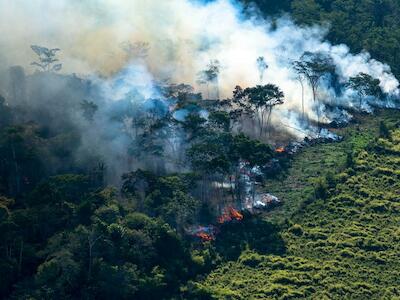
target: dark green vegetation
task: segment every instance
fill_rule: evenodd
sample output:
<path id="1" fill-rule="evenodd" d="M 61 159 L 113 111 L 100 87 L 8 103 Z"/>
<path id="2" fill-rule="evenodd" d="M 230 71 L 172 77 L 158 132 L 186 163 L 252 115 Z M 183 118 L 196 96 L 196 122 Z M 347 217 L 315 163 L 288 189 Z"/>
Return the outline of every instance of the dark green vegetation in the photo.
<path id="1" fill-rule="evenodd" d="M 250 218 L 243 223 L 221 226 L 224 237 L 214 244 L 204 245 L 197 239 L 187 235 L 186 230 L 192 225 L 215 223 L 219 212 L 214 202 L 235 198 L 236 190 L 212 186 L 237 170 L 241 160 L 246 160 L 251 166 L 267 164 L 274 154 L 270 146 L 243 133 L 233 132 L 232 126 L 240 112 L 215 104 L 213 109 L 209 108 L 208 121 L 199 114 L 201 98 L 192 101 L 197 95 L 183 87 L 169 86 L 164 100 L 148 100 L 155 106 L 150 109 L 133 105 L 129 99 L 124 102 L 127 111 L 135 111 L 135 121 L 131 125 L 133 140 L 140 143 L 126 144 L 127 160 L 143 159 L 146 171 L 133 167 L 114 182 L 107 181 L 107 167 L 116 167 L 118 163 L 106 165 L 94 151 L 85 155 L 79 152 L 79 146 L 85 138 L 83 127 L 90 126 L 95 127 L 99 111 L 106 109 L 104 102 L 96 104 L 85 99 L 84 94 L 88 83 L 75 76 L 59 75 L 47 72 L 39 72 L 15 82 L 19 87 L 13 95 L 14 105 L 0 97 L 0 234 L 0 294 L 1 298 L 22 299 L 164 299 L 176 298 L 184 292 L 187 281 L 207 272 L 221 262 L 237 258 L 247 246 L 277 254 L 282 252 L 283 244 L 277 233 L 277 227 L 262 220 Z M 181 134 L 178 141 L 186 146 L 175 157 L 187 166 L 181 173 L 165 172 L 165 165 L 168 160 L 166 146 L 168 134 Z M 188 117 L 180 121 L 173 117 L 165 103 L 172 98 L 178 102 L 177 109 L 192 108 Z M 16 100 L 23 100 L 27 92 L 22 83 L 26 81 L 31 88 L 29 92 L 31 107 L 24 102 L 15 105 Z M 112 124 L 124 125 L 123 118 L 116 113 L 111 115 Z M 258 98 L 257 109 L 263 109 L 271 98 Z M 257 88 L 262 91 L 280 91 L 274 85 Z M 56 81 L 54 91 L 42 83 L 47 81 Z M 119 109 L 122 101 L 114 103 L 111 111 Z M 195 171 L 188 173 L 190 164 Z M 168 96 L 173 90 L 178 95 Z M 35 108 L 34 100 L 41 104 Z M 248 113 L 255 114 L 251 106 Z"/>
<path id="2" fill-rule="evenodd" d="M 218 299 L 262 299 L 275 298 L 282 299 L 299 298 L 322 299 L 392 299 L 400 296 L 400 262 L 398 256 L 399 251 L 400 197 L 400 142 L 399 113 L 392 111 L 382 111 L 376 117 L 361 116 L 357 119 L 361 122 L 341 131 L 345 138 L 342 142 L 333 144 L 319 144 L 306 149 L 297 155 L 283 180 L 272 181 L 268 184 L 269 190 L 285 199 L 285 205 L 263 217 L 268 220 L 273 220 L 282 224 L 281 235 L 284 241 L 286 250 L 283 255 L 268 255 L 261 251 L 252 249 L 243 252 L 237 261 L 225 263 L 210 274 L 199 286 L 204 293 L 208 292 Z"/>
<path id="3" fill-rule="evenodd" d="M 335 44 L 343 43 L 347 45 L 355 52 L 366 50 L 375 58 L 390 65 L 395 75 L 399 78 L 400 72 L 400 5 L 399 1 L 393 0 L 323 0 L 287 0 L 281 1 L 259 0 L 242 0 L 245 4 L 256 3 L 260 9 L 265 15 L 276 14 L 284 12 L 289 13 L 294 18 L 297 23 L 304 25 L 309 25 L 320 24 L 329 26 L 328 39 Z"/>
<path id="4" fill-rule="evenodd" d="M 187 85 L 172 85 L 161 91 L 166 100 L 177 99 L 177 106 L 190 112 L 184 120 L 176 121 L 158 99 L 153 101 L 154 107 L 148 110 L 130 106 L 128 101 L 112 108 L 114 125 L 126 122 L 117 114 L 118 110 L 132 111 L 131 135 L 136 142 L 128 147 L 130 157 L 144 162 L 150 171 L 137 170 L 124 174 L 119 188 L 107 186 L 105 176 L 107 166 L 90 152 L 84 160 L 77 159 L 76 151 L 83 138 L 80 129 L 92 126 L 104 104 L 91 102 L 83 91 L 89 83 L 76 77 L 48 74 L 62 67 L 36 64 L 45 71 L 30 76 L 28 86 L 38 86 L 38 98 L 45 109 L 24 106 L 24 95 L 13 95 L 21 100 L 22 106 L 10 107 L 0 96 L 0 298 L 17 299 L 178 299 L 327 298 L 387 299 L 400 297 L 399 224 L 400 141 L 399 112 L 382 110 L 376 115 L 360 115 L 350 127 L 337 131 L 345 139 L 338 143 L 322 143 L 305 148 L 286 163 L 282 173 L 266 180 L 264 189 L 283 200 L 283 205 L 259 216 L 245 215 L 243 221 L 220 225 L 217 241 L 203 243 L 186 235 L 185 230 L 192 225 L 213 223 L 218 212 L 210 203 L 209 198 L 235 198 L 235 191 L 209 190 L 213 183 L 219 183 L 237 171 L 240 160 L 247 160 L 251 166 L 267 164 L 275 155 L 270 146 L 255 138 L 269 138 L 272 130 L 269 120 L 271 111 L 285 99 L 277 86 L 270 85 L 236 89 L 232 101 L 237 106 L 221 103 L 213 107 L 207 120 L 199 114 L 201 96 Z M 390 64 L 399 76 L 399 1 L 332 1 L 312 0 L 259 1 L 260 8 L 267 13 L 290 12 L 299 24 L 330 23 L 329 39 L 334 43 L 345 42 L 356 52 L 366 48 L 374 57 Z M 190 173 L 167 174 L 164 163 L 169 153 L 165 149 L 166 137 L 176 132 L 181 134 L 183 149 L 177 149 L 176 164 L 189 164 L 196 172 Z M 362 97 L 376 94 L 376 83 L 360 73 L 351 83 L 359 92 L 361 105 Z M 219 64 L 214 61 L 198 77 L 211 90 L 219 74 Z M 251 135 L 232 130 L 243 116 L 252 118 L 258 129 Z M 47 81 L 54 81 L 57 85 L 73 87 L 74 94 L 57 90 L 44 93 Z M 81 115 L 83 127 L 78 129 L 65 115 Z M 25 78 L 18 87 L 22 92 Z M 218 88 L 213 93 L 218 99 Z M 66 109 L 59 99 L 68 104 Z"/>
<path id="5" fill-rule="evenodd" d="M 18 123 L 19 113 L 1 100 L 0 160 L 0 240 L 1 296 L 12 299 L 165 299 L 255 298 L 324 297 L 376 298 L 397 296 L 399 265 L 398 254 L 399 193 L 399 111 L 378 111 L 376 115 L 362 115 L 349 127 L 338 131 L 344 138 L 343 142 L 309 146 L 287 161 L 284 173 L 266 180 L 266 189 L 285 200 L 283 206 L 261 216 L 245 215 L 244 221 L 222 224 L 216 241 L 204 244 L 183 234 L 186 227 L 199 221 L 206 224 L 215 220 L 215 212 L 192 191 L 199 181 L 217 180 L 234 169 L 240 159 L 246 159 L 251 165 L 266 164 L 274 155 L 269 146 L 245 135 L 230 132 L 231 116 L 225 111 L 213 111 L 207 122 L 195 114 L 182 125 L 190 144 L 188 156 L 198 172 L 162 175 L 140 170 L 127 173 L 122 177 L 121 189 L 105 187 L 103 175 L 104 166 L 100 165 L 93 169 L 83 169 L 72 158 L 72 150 L 75 146 L 74 130 L 51 132 L 50 128 L 32 122 Z"/>

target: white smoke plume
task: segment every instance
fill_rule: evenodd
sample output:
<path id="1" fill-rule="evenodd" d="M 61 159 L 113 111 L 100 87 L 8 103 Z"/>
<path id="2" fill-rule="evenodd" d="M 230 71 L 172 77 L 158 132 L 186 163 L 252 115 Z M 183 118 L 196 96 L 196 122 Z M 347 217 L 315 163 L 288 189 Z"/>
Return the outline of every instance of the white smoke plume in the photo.
<path id="1" fill-rule="evenodd" d="M 274 115 L 273 120 L 284 123 L 296 128 L 300 127 L 295 112 L 301 111 L 301 89 L 290 64 L 306 51 L 323 51 L 329 53 L 335 63 L 339 82 L 345 83 L 349 77 L 363 72 L 381 80 L 381 86 L 384 92 L 394 96 L 398 95 L 398 80 L 391 74 L 389 66 L 372 59 L 368 53 L 352 54 L 346 45 L 333 45 L 325 40 L 326 29 L 319 27 L 299 27 L 287 18 L 281 18 L 272 26 L 271 22 L 255 16 L 249 19 L 242 14 L 242 7 L 234 1 L 220 0 L 203 2 L 186 0 L 56 0 L 0 0 L 0 60 L 3 66 L 19 64 L 27 67 L 35 58 L 29 46 L 35 44 L 62 49 L 63 72 L 102 76 L 110 98 L 121 99 L 134 86 L 146 97 L 151 95 L 151 81 L 168 79 L 172 82 L 190 84 L 204 93 L 206 88 L 197 84 L 198 73 L 212 60 L 219 60 L 221 68 L 217 83 L 221 97 L 230 97 L 236 84 L 245 87 L 260 84 L 256 60 L 262 55 L 269 66 L 263 77 L 264 83 L 274 83 L 284 90 L 286 101 Z M 352 106 L 350 99 L 355 95 L 351 90 L 337 98 L 332 88 L 325 86 L 319 91 L 319 99 L 324 102 Z M 124 51 L 123 45 L 134 45 L 145 42 L 149 47 L 145 57 L 134 51 Z M 312 120 L 317 118 L 310 90 L 306 89 L 305 97 L 307 113 Z M 119 85 L 112 84 L 118 78 Z M 298 129 L 292 132 L 298 134 Z"/>

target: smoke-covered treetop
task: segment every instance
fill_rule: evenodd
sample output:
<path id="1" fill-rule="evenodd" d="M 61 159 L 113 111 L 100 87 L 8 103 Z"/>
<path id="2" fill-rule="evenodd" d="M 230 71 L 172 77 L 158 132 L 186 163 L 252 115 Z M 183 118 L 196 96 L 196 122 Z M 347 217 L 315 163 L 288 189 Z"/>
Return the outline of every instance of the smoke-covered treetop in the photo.
<path id="1" fill-rule="evenodd" d="M 18 1 L 0 0 L 0 200 L 0 298 L 11 299 L 246 299 L 253 295 L 270 298 L 349 296 L 348 278 L 366 279 L 365 270 L 373 265 L 367 284 L 356 282 L 353 288 L 362 295 L 398 296 L 399 277 L 394 266 L 398 265 L 398 185 L 399 124 L 397 111 L 380 108 L 399 108 L 399 84 L 389 67 L 361 49 L 358 55 L 343 44 L 332 44 L 326 38 L 330 28 L 308 22 L 301 27 L 288 16 L 263 19 L 252 4 L 244 6 L 233 0 L 81 0 L 44 0 Z M 260 1 L 277 12 L 292 1 L 297 23 L 301 12 L 312 21 L 321 8 L 342 12 L 350 0 L 335 0 L 332 8 L 326 0 Z M 259 268 L 262 275 L 250 284 L 241 269 Z M 237 258 L 239 268 L 231 270 L 239 281 L 222 276 Z M 282 226 L 270 224 L 271 214 L 285 216 Z M 379 20 L 383 1 L 376 1 L 375 17 Z M 349 272 L 349 262 L 355 263 L 358 277 Z M 223 266 L 204 281 L 205 275 L 219 266 Z M 276 262 L 282 262 L 285 270 L 276 271 Z M 342 283 L 337 284 L 336 278 L 347 272 Z"/>

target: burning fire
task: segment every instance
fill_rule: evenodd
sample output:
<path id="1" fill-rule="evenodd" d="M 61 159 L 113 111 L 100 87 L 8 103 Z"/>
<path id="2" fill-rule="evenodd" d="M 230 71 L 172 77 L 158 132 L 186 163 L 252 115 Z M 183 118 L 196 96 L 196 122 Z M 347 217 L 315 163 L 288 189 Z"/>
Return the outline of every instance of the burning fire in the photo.
<path id="1" fill-rule="evenodd" d="M 219 217 L 218 218 L 217 222 L 221 224 L 235 220 L 240 221 L 243 219 L 243 215 L 238 211 L 232 207 L 230 207 Z"/>
<path id="2" fill-rule="evenodd" d="M 217 233 L 217 229 L 215 226 L 211 225 L 207 226 L 194 226 L 186 230 L 188 234 L 189 234 L 196 237 L 201 239 L 204 242 L 211 241 L 215 239 L 215 234 Z"/>
<path id="3" fill-rule="evenodd" d="M 275 152 L 278 153 L 284 153 L 285 152 L 285 148 L 283 147 L 279 147 L 275 149 Z"/>
<path id="4" fill-rule="evenodd" d="M 202 242 L 207 242 L 215 240 L 217 234 L 218 234 L 219 230 L 218 226 L 209 225 L 207 226 L 193 226 L 185 230 L 190 235 L 201 239 Z M 221 224 L 235 220 L 240 222 L 243 218 L 243 215 L 237 210 L 232 207 L 227 207 L 222 215 L 218 217 L 217 222 Z"/>
<path id="5" fill-rule="evenodd" d="M 214 236 L 213 236 L 210 234 L 204 232 L 200 232 L 195 235 L 200 238 L 203 242 L 211 241 L 214 240 Z"/>

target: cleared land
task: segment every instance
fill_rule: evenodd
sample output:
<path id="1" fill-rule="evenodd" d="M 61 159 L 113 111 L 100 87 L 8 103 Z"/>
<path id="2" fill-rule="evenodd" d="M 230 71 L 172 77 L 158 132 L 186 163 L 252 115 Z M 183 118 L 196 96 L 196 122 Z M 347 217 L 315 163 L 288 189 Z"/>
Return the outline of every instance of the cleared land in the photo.
<path id="1" fill-rule="evenodd" d="M 281 225 L 280 235 L 283 239 L 285 250 L 279 255 L 255 250 L 250 247 L 241 254 L 237 260 L 225 263 L 211 273 L 198 284 L 199 289 L 211 294 L 218 299 L 282 299 L 301 298 L 324 299 L 393 299 L 400 296 L 400 145 L 399 112 L 386 110 L 371 116 L 362 115 L 357 117 L 357 123 L 338 131 L 344 138 L 342 142 L 329 144 L 318 144 L 305 149 L 294 158 L 291 166 L 281 178 L 272 180 L 267 185 L 267 190 L 283 199 L 284 205 L 264 215 L 264 219 Z M 382 126 L 381 121 L 390 129 L 390 136 L 385 135 L 385 130 Z"/>

